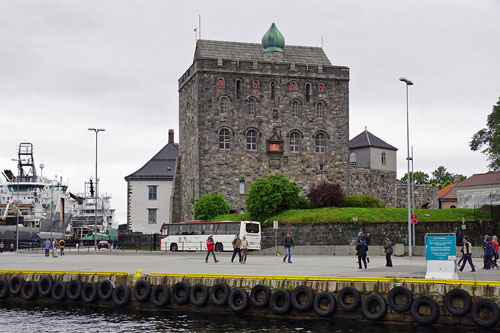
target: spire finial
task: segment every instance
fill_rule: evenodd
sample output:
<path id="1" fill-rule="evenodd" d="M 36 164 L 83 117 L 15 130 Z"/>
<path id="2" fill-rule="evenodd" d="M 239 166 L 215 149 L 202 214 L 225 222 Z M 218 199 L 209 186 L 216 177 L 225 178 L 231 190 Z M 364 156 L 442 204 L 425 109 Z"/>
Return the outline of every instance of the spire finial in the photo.
<path id="1" fill-rule="evenodd" d="M 271 26 L 269 29 L 265 34 L 262 39 L 262 43 L 264 50 L 264 52 L 283 52 L 283 48 L 285 45 L 285 40 L 283 36 L 276 26 L 273 22 Z"/>

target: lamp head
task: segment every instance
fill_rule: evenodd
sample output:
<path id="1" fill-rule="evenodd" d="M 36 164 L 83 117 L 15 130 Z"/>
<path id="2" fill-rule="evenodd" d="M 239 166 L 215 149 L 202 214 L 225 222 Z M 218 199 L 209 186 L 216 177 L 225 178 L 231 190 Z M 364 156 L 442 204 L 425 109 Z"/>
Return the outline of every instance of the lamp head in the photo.
<path id="1" fill-rule="evenodd" d="M 404 77 L 400 77 L 399 80 L 406 83 L 408 85 L 413 85 L 413 82 L 408 79 Z"/>

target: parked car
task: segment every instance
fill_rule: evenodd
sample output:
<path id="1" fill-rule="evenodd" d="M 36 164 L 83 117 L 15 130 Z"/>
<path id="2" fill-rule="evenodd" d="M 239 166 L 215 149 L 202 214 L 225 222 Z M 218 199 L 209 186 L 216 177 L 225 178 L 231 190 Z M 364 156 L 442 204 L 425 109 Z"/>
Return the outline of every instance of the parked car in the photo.
<path id="1" fill-rule="evenodd" d="M 110 242 L 105 240 L 102 240 L 98 242 L 98 249 L 104 248 L 109 249 L 111 247 Z"/>

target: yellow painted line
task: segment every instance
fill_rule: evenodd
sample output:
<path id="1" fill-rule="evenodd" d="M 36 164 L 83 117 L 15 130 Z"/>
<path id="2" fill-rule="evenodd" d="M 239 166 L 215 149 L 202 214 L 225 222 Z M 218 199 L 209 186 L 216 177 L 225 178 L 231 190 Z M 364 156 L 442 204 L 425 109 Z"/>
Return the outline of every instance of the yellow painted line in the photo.
<path id="1" fill-rule="evenodd" d="M 129 275 L 129 273 L 125 272 L 113 272 L 91 271 L 52 271 L 32 270 L 0 270 L 0 273 L 11 273 L 34 274 L 57 274 L 80 275 L 121 275 L 119 276 Z"/>

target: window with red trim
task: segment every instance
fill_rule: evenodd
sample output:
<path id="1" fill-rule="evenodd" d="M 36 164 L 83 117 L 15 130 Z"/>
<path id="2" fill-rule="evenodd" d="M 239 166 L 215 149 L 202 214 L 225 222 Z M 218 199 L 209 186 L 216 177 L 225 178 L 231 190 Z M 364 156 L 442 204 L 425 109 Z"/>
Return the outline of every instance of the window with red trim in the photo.
<path id="1" fill-rule="evenodd" d="M 217 81 L 217 86 L 222 87 L 224 84 L 224 80 L 222 78 L 218 78 Z"/>
<path id="2" fill-rule="evenodd" d="M 296 87 L 296 86 L 295 82 L 291 82 L 290 85 L 290 89 L 291 91 L 295 91 Z"/>
<path id="3" fill-rule="evenodd" d="M 255 89 L 257 89 L 259 86 L 258 81 L 254 80 L 252 83 L 252 87 Z"/>
<path id="4" fill-rule="evenodd" d="M 272 151 L 280 151 L 280 144 L 278 143 L 271 143 L 269 147 L 269 150 Z"/>
<path id="5" fill-rule="evenodd" d="M 318 90 L 321 94 L 324 90 L 324 85 L 323 84 L 319 84 L 318 86 Z"/>

